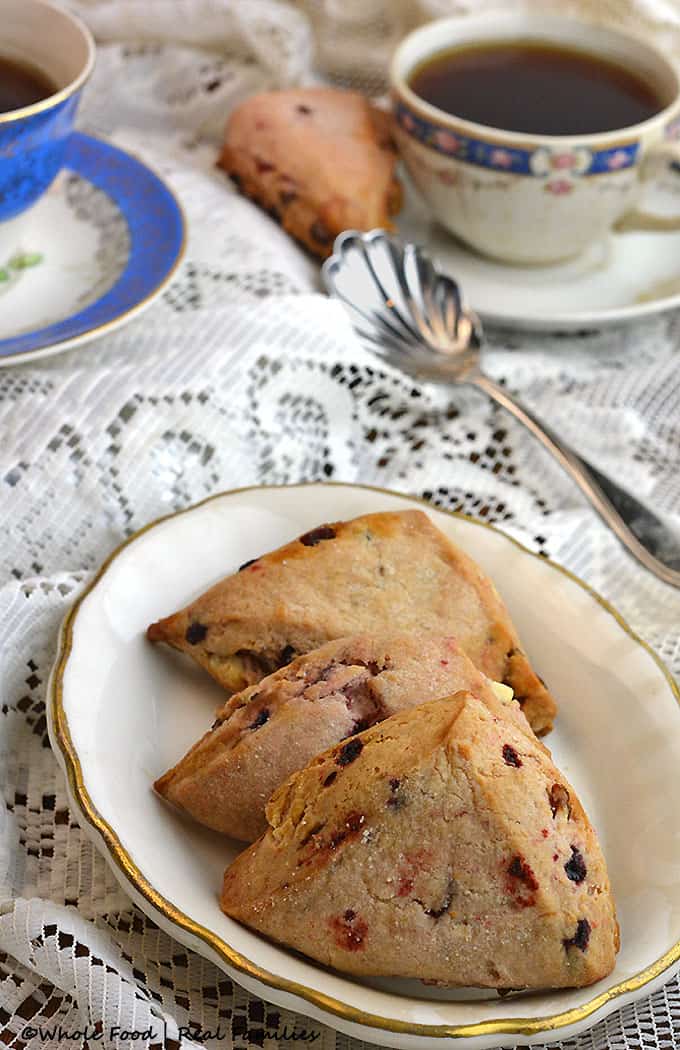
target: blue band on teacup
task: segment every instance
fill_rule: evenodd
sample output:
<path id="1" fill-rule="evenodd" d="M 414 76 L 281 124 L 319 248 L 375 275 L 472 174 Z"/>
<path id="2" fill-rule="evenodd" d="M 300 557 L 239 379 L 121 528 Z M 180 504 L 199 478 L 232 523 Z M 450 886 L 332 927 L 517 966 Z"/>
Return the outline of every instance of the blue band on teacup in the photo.
<path id="1" fill-rule="evenodd" d="M 12 219 L 32 205 L 47 189 L 62 167 L 80 98 L 82 92 L 78 91 L 55 105 L 5 123 L 0 123 L 0 222 Z"/>
<path id="2" fill-rule="evenodd" d="M 567 175 L 594 175 L 619 171 L 634 165 L 640 145 L 638 141 L 593 152 L 582 147 L 551 150 L 543 146 L 531 150 L 504 146 L 459 134 L 429 121 L 410 109 L 399 99 L 395 109 L 396 120 L 401 128 L 425 146 L 439 153 L 479 167 L 514 174 L 543 177 L 563 173 Z"/>

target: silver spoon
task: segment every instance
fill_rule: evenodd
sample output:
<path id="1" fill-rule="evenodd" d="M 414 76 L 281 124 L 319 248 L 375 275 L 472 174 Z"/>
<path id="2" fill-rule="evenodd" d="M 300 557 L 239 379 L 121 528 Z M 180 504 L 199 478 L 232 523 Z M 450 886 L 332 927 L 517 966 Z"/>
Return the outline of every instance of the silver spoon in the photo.
<path id="1" fill-rule="evenodd" d="M 462 303 L 460 289 L 453 279 L 437 270 L 423 249 L 411 243 L 403 244 L 382 230 L 368 232 L 346 231 L 336 239 L 333 253 L 323 266 L 322 275 L 327 291 L 348 306 L 356 330 L 372 351 L 392 365 L 419 379 L 475 385 L 520 420 L 555 458 L 576 483 L 620 541 L 639 562 L 665 582 L 680 588 L 680 541 L 650 509 L 578 455 L 544 423 L 480 370 L 482 328 L 478 317 Z"/>

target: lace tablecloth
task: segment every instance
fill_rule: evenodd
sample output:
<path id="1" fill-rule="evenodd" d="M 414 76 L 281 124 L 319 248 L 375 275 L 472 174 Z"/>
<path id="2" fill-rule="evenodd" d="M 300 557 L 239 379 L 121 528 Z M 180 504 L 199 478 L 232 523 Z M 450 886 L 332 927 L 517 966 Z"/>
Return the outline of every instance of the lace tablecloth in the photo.
<path id="1" fill-rule="evenodd" d="M 229 487 L 330 478 L 393 487 L 484 518 L 572 569 L 603 593 L 676 672 L 680 671 L 680 597 L 628 560 L 559 469 L 514 422 L 473 391 L 418 387 L 380 365 L 356 344 L 341 309 L 319 295 L 318 270 L 267 216 L 239 197 L 214 167 L 216 138 L 233 101 L 262 86 L 323 78 L 381 93 L 386 55 L 395 37 L 419 16 L 465 6 L 448 0 L 239 0 L 94 0 L 79 5 L 100 39 L 99 62 L 82 114 L 82 124 L 140 153 L 164 173 L 183 202 L 190 223 L 187 259 L 170 289 L 139 321 L 85 349 L 0 372 L 2 687 L 0 705 L 0 1045 L 21 1048 L 66 1045 L 51 1029 L 91 1033 L 80 1045 L 130 1046 L 111 1033 L 113 1026 L 156 1033 L 135 1046 L 287 1047 L 303 1029 L 316 1031 L 315 1046 L 345 1050 L 349 1039 L 254 999 L 209 963 L 175 943 L 132 905 L 69 811 L 63 782 L 46 736 L 45 693 L 59 622 L 80 588 L 113 545 L 152 518 Z M 491 333 L 486 365 L 599 466 L 625 481 L 680 528 L 680 317 L 671 315 L 634 327 L 568 338 Z M 654 1048 L 680 1045 L 680 986 L 674 980 L 664 990 L 602 1023 L 570 1047 Z M 652 0 L 637 10 L 677 49 L 680 8 L 668 0 Z M 609 0 L 590 6 L 597 14 L 628 22 L 635 12 L 631 0 Z"/>

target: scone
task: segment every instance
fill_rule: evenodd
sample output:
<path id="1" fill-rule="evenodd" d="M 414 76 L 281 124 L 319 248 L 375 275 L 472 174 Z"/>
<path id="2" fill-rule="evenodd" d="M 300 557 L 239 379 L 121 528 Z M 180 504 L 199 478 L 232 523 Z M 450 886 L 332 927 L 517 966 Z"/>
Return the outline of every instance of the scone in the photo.
<path id="1" fill-rule="evenodd" d="M 448 986 L 492 987 L 499 989 L 581 987 L 599 980 L 613 969 L 620 940 L 606 866 L 594 832 L 575 793 L 537 741 L 468 693 L 434 700 L 397 715 L 331 749 L 286 782 L 266 807 L 270 830 L 235 860 L 225 873 L 221 905 L 226 914 L 274 940 L 338 970 L 358 975 L 418 978 Z"/>
<path id="2" fill-rule="evenodd" d="M 290 661 L 294 655 L 307 653 L 330 640 L 357 633 L 418 632 L 429 630 L 453 636 L 474 665 L 490 679 L 509 684 L 536 734 L 550 731 L 556 709 L 555 701 L 530 665 L 508 613 L 492 582 L 470 558 L 446 538 L 421 510 L 369 514 L 346 522 L 321 525 L 281 548 L 247 563 L 180 611 L 150 626 L 147 633 L 151 641 L 163 641 L 189 654 L 230 692 L 237 692 Z"/>
<path id="3" fill-rule="evenodd" d="M 211 728 L 177 765 L 162 776 L 154 785 L 159 793 L 208 827 L 245 841 L 252 841 L 266 830 L 265 805 L 275 790 L 293 773 L 330 746 L 413 705 L 463 689 L 476 695 L 493 711 L 512 719 L 524 733 L 532 733 L 509 687 L 491 684 L 472 664 L 452 638 L 436 634 L 412 634 L 379 638 L 361 635 L 330 642 L 229 699 Z"/>
<path id="4" fill-rule="evenodd" d="M 279 219 L 284 229 L 321 258 L 330 254 L 335 236 L 347 228 L 364 230 L 391 226 L 390 217 L 400 209 L 401 187 L 395 176 L 396 154 L 390 131 L 390 116 L 374 106 L 359 93 L 327 88 L 295 88 L 253 95 L 237 107 L 229 118 L 219 164 L 237 183 L 243 192 Z"/>

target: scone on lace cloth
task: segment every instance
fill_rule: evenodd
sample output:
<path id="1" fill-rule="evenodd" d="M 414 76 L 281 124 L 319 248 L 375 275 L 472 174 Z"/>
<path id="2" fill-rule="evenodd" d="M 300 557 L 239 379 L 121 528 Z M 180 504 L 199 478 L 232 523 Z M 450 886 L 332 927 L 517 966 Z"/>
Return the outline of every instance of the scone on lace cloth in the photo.
<path id="1" fill-rule="evenodd" d="M 490 679 L 510 685 L 532 729 L 539 735 L 551 729 L 556 708 L 554 699 L 532 668 L 505 607 L 493 584 L 476 563 L 438 530 L 422 510 L 369 514 L 348 521 L 322 525 L 277 550 L 242 566 L 185 608 L 149 626 L 148 639 L 165 642 L 187 653 L 232 693 L 257 682 L 298 655 L 307 653 L 331 640 L 357 633 L 414 632 L 429 630 L 453 636 L 474 665 Z"/>
<path id="2" fill-rule="evenodd" d="M 619 945 L 618 927 L 606 867 L 596 836 L 574 792 L 539 743 L 467 692 L 431 701 L 394 716 L 320 756 L 283 785 L 267 806 L 269 831 L 235 860 L 225 873 L 221 904 L 226 914 L 274 940 L 338 970 L 353 974 L 416 978 L 445 985 L 504 989 L 581 987 L 593 983 L 612 971 Z"/>
<path id="3" fill-rule="evenodd" d="M 279 219 L 284 229 L 320 258 L 330 254 L 335 236 L 347 228 L 369 230 L 375 227 L 391 227 L 391 217 L 400 209 L 401 187 L 394 173 L 397 158 L 390 131 L 390 115 L 377 108 L 359 93 L 326 88 L 296 88 L 254 95 L 236 108 L 229 118 L 219 163 L 245 194 Z"/>
<path id="4" fill-rule="evenodd" d="M 332 745 L 411 706 L 464 689 L 474 694 L 490 709 L 513 721 L 522 732 L 531 735 L 531 729 L 508 687 L 491 683 L 468 659 L 452 637 L 439 634 L 413 633 L 379 638 L 361 635 L 331 642 L 301 657 L 230 699 L 218 714 L 213 726 L 179 763 L 157 780 L 154 788 L 169 801 L 186 810 L 198 822 L 236 838 L 251 842 L 266 830 L 265 805 L 272 794 L 289 776 Z"/>

